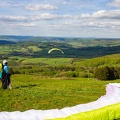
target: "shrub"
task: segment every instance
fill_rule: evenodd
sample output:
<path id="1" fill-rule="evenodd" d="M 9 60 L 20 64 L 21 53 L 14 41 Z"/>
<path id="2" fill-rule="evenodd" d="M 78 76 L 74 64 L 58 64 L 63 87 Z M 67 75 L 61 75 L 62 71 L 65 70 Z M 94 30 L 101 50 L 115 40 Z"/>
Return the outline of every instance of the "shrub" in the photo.
<path id="1" fill-rule="evenodd" d="M 21 74 L 20 71 L 16 70 L 14 70 L 14 74 Z"/>
<path id="2" fill-rule="evenodd" d="M 66 72 L 60 72 L 56 74 L 55 77 L 66 77 Z"/>
<path id="3" fill-rule="evenodd" d="M 110 72 L 109 71 L 109 67 L 106 66 L 106 67 L 99 68 L 95 70 L 95 78 L 102 80 L 109 80 L 109 76 Z"/>
<path id="4" fill-rule="evenodd" d="M 10 68 L 9 69 L 10 74 L 14 74 L 13 70 L 14 69 Z"/>
<path id="5" fill-rule="evenodd" d="M 54 71 L 45 71 L 47 72 L 42 72 L 41 75 L 43 76 L 47 76 L 52 77 L 57 73 Z"/>
<path id="6" fill-rule="evenodd" d="M 74 71 L 70 71 L 66 72 L 66 77 L 79 77 L 79 73 Z"/>
<path id="7" fill-rule="evenodd" d="M 79 77 L 84 78 L 88 78 L 88 73 L 83 71 L 82 71 L 80 72 L 79 73 Z"/>
<path id="8" fill-rule="evenodd" d="M 114 67 L 110 67 L 106 66 L 104 67 L 95 69 L 94 76 L 96 78 L 102 80 L 112 80 L 120 78 L 119 77 L 119 72 L 118 71 L 120 70 L 116 70 Z"/>
<path id="9" fill-rule="evenodd" d="M 120 79 L 120 67 L 117 67 L 115 68 L 116 72 L 115 73 L 116 79 Z"/>

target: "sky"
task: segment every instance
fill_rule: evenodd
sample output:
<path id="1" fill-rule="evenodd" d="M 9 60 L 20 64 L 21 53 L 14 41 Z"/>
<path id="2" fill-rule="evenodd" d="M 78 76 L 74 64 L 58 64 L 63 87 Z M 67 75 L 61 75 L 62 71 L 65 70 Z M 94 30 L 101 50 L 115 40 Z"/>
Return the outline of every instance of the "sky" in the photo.
<path id="1" fill-rule="evenodd" d="M 120 38 L 120 0 L 0 0 L 0 35 L 20 35 L 25 36 L 23 35 L 32 36 L 46 36 L 65 37 L 90 37 L 111 38 Z"/>

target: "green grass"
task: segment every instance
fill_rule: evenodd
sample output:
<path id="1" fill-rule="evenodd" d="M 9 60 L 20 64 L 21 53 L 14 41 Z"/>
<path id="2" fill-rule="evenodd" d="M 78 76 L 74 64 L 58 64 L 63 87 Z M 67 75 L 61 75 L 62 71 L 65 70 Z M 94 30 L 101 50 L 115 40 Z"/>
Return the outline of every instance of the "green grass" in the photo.
<path id="1" fill-rule="evenodd" d="M 4 46 L 0 46 L 0 54 L 9 54 L 7 53 L 12 52 L 12 50 L 9 46 L 5 45 L 7 46 L 2 45 Z"/>
<path id="2" fill-rule="evenodd" d="M 119 80 L 111 81 L 98 81 L 94 79 L 81 78 L 71 79 L 61 78 L 63 79 L 53 78 L 40 78 L 39 76 L 27 75 L 13 75 L 11 78 L 12 83 L 13 85 L 13 89 L 11 90 L 7 89 L 7 90 L 0 89 L 0 111 L 16 111 L 14 110 L 24 111 L 30 109 L 43 109 L 41 110 L 50 109 L 60 109 L 66 107 L 74 106 L 79 104 L 86 103 L 97 100 L 99 97 L 106 94 L 105 87 L 105 85 L 111 82 L 119 82 Z M 1 86 L 1 81 L 0 84 Z"/>
<path id="3" fill-rule="evenodd" d="M 0 54 L 4 54 L 2 53 L 6 54 L 4 53 L 8 54 L 13 51 L 22 52 L 20 53 L 29 52 L 27 53 L 31 52 L 29 53 L 34 52 L 38 52 L 42 50 L 43 49 L 37 48 L 39 47 L 33 46 L 24 47 L 17 45 L 19 46 L 5 45 L 0 45 Z"/>
<path id="4" fill-rule="evenodd" d="M 30 46 L 26 48 L 31 49 L 32 49 L 33 52 L 36 52 L 41 50 L 43 50 L 35 46 Z"/>
<path id="5" fill-rule="evenodd" d="M 21 47 L 23 48 L 19 47 L 15 50 L 19 52 L 37 52 L 43 50 L 35 46 L 27 46 L 29 47 L 24 48 L 26 47 Z M 29 50 L 30 50 L 31 51 L 29 51 Z"/>
<path id="6" fill-rule="evenodd" d="M 69 65 L 72 59 L 73 58 L 29 58 L 22 61 L 23 65 L 25 63 L 42 63 L 50 65 L 56 65 L 54 66 L 59 65 Z"/>
<path id="7" fill-rule="evenodd" d="M 118 66 L 120 63 L 120 54 L 111 54 L 113 55 L 108 55 L 100 57 L 93 58 L 91 59 L 87 59 L 83 61 L 78 61 L 74 62 L 74 65 L 79 66 L 94 67 L 103 66 L 107 65 L 112 66 Z"/>

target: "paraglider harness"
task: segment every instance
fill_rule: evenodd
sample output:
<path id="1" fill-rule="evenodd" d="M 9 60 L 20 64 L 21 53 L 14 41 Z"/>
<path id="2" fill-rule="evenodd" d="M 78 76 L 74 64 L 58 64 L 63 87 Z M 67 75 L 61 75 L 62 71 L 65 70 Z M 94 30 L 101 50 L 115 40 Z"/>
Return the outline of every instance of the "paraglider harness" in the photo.
<path id="1" fill-rule="evenodd" d="M 4 69 L 4 66 L 1 62 L 0 64 L 0 79 L 2 82 L 2 87 L 3 89 L 7 89 L 8 83 L 8 79 L 10 79 L 10 75 L 7 74 Z"/>

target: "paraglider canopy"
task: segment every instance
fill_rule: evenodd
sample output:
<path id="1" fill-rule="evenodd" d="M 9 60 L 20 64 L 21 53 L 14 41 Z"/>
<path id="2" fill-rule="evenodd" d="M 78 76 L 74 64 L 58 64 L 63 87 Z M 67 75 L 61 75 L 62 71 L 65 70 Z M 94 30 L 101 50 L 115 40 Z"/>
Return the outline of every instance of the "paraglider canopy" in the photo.
<path id="1" fill-rule="evenodd" d="M 53 48 L 48 51 L 49 54 L 53 51 L 55 50 L 60 51 L 63 55 L 64 53 L 61 49 L 57 48 Z"/>

